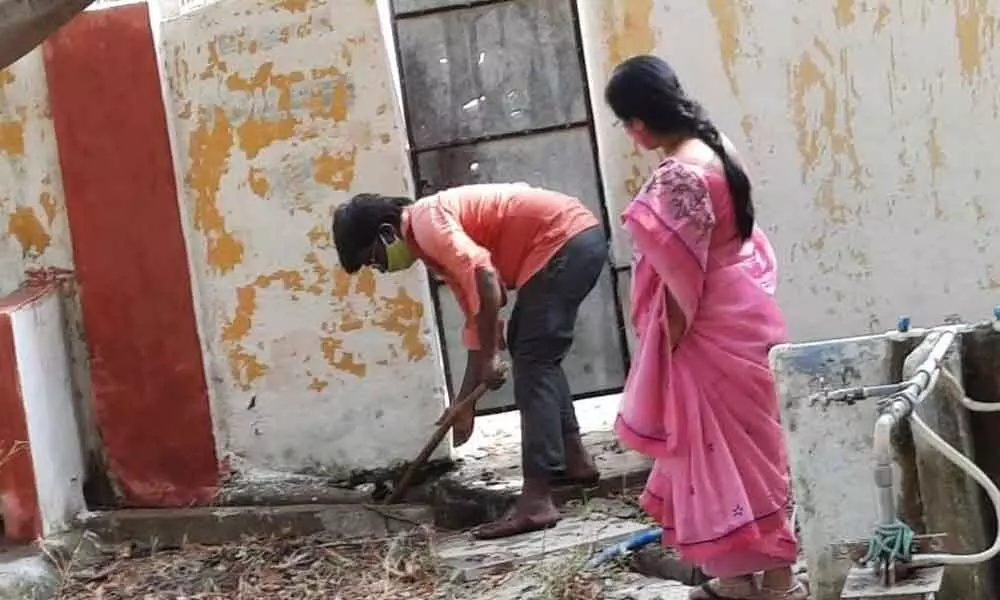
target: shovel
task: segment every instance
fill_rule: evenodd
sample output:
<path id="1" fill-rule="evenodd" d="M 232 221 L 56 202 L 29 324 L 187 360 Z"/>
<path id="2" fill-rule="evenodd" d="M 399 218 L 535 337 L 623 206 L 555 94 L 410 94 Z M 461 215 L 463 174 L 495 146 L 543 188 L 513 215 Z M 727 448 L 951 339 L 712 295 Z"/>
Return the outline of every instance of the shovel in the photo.
<path id="1" fill-rule="evenodd" d="M 477 402 L 485 395 L 489 388 L 486 383 L 481 383 L 473 391 L 454 405 L 448 408 L 439 420 L 437 428 L 419 454 L 408 466 L 398 484 L 388 498 L 385 504 L 395 504 L 403 497 L 408 490 L 413 478 L 420 468 L 424 466 L 430 456 L 436 449 L 447 433 L 453 426 L 459 415 L 463 414 L 467 410 L 474 410 Z"/>

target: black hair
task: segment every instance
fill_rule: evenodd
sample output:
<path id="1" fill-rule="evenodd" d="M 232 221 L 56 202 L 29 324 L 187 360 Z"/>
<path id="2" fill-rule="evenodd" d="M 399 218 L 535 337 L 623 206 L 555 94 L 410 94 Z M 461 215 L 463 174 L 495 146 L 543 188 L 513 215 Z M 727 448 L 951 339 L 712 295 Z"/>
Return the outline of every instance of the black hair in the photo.
<path id="1" fill-rule="evenodd" d="M 382 225 L 387 224 L 400 229 L 403 208 L 413 202 L 411 198 L 389 196 L 367 193 L 363 193 L 354 196 L 347 202 L 337 207 L 333 213 L 332 232 L 334 242 L 342 268 L 349 274 L 355 273 L 365 266 L 363 253 L 374 244 Z"/>
<path id="2" fill-rule="evenodd" d="M 721 135 L 700 104 L 686 94 L 672 68 L 662 59 L 647 54 L 626 59 L 614 69 L 605 90 L 605 99 L 617 118 L 624 122 L 637 118 L 652 132 L 663 134 L 684 134 L 700 139 L 717 155 L 722 164 L 732 199 L 737 229 L 743 241 L 751 236 L 754 225 L 754 208 L 751 196 L 751 184 L 747 175 L 726 150 Z"/>

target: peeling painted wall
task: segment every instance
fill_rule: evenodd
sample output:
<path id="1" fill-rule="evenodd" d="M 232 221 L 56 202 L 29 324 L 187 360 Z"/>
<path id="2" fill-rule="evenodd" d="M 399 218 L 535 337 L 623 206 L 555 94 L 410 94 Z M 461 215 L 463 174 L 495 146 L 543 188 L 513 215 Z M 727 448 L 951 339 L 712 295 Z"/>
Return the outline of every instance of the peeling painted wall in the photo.
<path id="1" fill-rule="evenodd" d="M 158 24 L 161 64 L 167 88 L 167 110 L 209 379 L 218 452 L 253 467 L 326 473 L 337 476 L 359 469 L 381 468 L 411 457 L 421 448 L 446 398 L 424 271 L 418 269 L 396 277 L 378 277 L 367 271 L 352 279 L 339 268 L 329 231 L 332 208 L 361 190 L 403 195 L 411 189 L 402 122 L 393 94 L 388 55 L 374 1 L 366 0 L 226 0 Z"/>
<path id="2" fill-rule="evenodd" d="M 0 71 L 0 200 L 0 293 L 10 293 L 22 283 L 28 270 L 50 267 L 71 269 L 73 261 L 54 131 L 49 108 L 49 101 L 41 50 L 36 49 L 8 68 Z"/>
<path id="3" fill-rule="evenodd" d="M 74 263 L 55 134 L 51 114 L 42 51 L 40 46 L 6 69 L 0 70 L 0 295 L 11 293 L 29 278 L 44 278 L 52 274 L 72 270 Z M 66 323 L 73 363 L 73 375 L 81 424 L 81 434 L 90 452 L 97 452 L 98 442 L 93 432 L 92 419 L 86 400 L 89 396 L 88 359 L 77 292 L 72 281 L 67 281 L 63 286 Z"/>
<path id="4" fill-rule="evenodd" d="M 1000 5 L 982 0 L 943 2 L 939 0 L 889 1 L 827 0 L 816 2 L 752 3 L 747 0 L 710 0 L 693 3 L 659 0 L 603 0 L 579 3 L 605 184 L 612 214 L 619 214 L 657 159 L 632 147 L 602 100 L 603 87 L 613 66 L 631 54 L 656 53 L 672 63 L 686 88 L 704 103 L 720 128 L 732 138 L 752 166 L 758 214 L 778 250 L 783 279 L 778 291 L 795 339 L 815 339 L 891 328 L 901 313 L 926 324 L 956 313 L 970 320 L 988 317 L 1000 290 L 1000 210 L 994 197 L 1000 187 L 1000 174 L 989 162 L 998 132 L 1000 52 L 995 43 Z M 614 243 L 618 261 L 627 261 L 629 248 L 619 234 Z"/>

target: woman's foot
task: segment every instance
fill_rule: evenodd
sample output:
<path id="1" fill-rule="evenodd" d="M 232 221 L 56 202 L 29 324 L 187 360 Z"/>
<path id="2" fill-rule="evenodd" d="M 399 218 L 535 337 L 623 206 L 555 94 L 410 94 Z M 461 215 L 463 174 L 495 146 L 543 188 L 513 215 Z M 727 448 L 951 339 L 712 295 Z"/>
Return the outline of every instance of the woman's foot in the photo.
<path id="1" fill-rule="evenodd" d="M 807 600 L 809 596 L 808 588 L 800 582 L 796 581 L 790 587 L 777 589 L 766 586 L 762 586 L 759 592 L 754 598 L 754 600 Z"/>
<path id="2" fill-rule="evenodd" d="M 730 578 L 715 578 L 690 591 L 689 600 L 757 600 L 759 592 L 752 575 Z"/>
<path id="3" fill-rule="evenodd" d="M 806 600 L 809 595 L 808 588 L 794 576 L 792 568 L 786 567 L 764 572 L 761 582 L 761 588 L 756 600 Z"/>

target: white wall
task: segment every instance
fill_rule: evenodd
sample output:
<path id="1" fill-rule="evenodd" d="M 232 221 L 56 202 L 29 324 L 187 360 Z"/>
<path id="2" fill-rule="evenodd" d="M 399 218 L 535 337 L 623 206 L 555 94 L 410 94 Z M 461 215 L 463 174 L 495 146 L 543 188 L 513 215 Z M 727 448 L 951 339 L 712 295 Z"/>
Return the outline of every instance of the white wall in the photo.
<path id="1" fill-rule="evenodd" d="M 49 97 L 44 66 L 43 51 L 40 46 L 6 69 L 0 70 L 0 204 L 0 296 L 10 293 L 19 287 L 30 274 L 51 269 L 70 271 L 75 268 L 54 127 L 49 108 Z M 74 282 L 64 283 L 65 325 L 70 346 L 77 408 L 81 421 L 81 431 L 91 452 L 98 452 L 99 445 L 89 407 L 89 360 L 84 335 L 79 301 Z"/>
<path id="2" fill-rule="evenodd" d="M 900 314 L 910 314 L 915 322 L 930 323 L 956 313 L 971 321 L 989 317 L 1000 292 L 1000 204 L 997 200 L 1000 176 L 991 159 L 1000 130 L 998 119 L 1000 52 L 995 43 L 1000 4 L 916 0 L 904 3 L 820 0 L 812 2 L 750 2 L 729 0 L 690 3 L 662 0 L 579 0 L 604 178 L 613 215 L 617 215 L 648 173 L 656 158 L 633 149 L 603 103 L 603 88 L 612 67 L 633 54 L 655 53 L 674 65 L 684 85 L 707 106 L 718 125 L 740 146 L 752 166 L 759 215 L 778 251 L 782 278 L 779 293 L 794 339 L 834 337 L 892 328 Z M 627 261 L 627 244 L 618 236 L 615 253 Z"/>
<path id="3" fill-rule="evenodd" d="M 86 507 L 83 495 L 84 467 L 81 440 L 78 429 L 69 355 L 63 329 L 62 311 L 58 288 L 52 288 L 38 299 L 14 311 L 11 316 L 19 376 L 42 523 L 42 534 L 47 535 L 63 532 L 71 528 L 74 520 Z"/>
<path id="4" fill-rule="evenodd" d="M 389 61 L 375 4 L 364 0 L 259 2 L 252 0 L 225 0 L 155 25 L 168 94 L 167 107 L 212 403 L 219 452 L 251 467 L 344 475 L 351 470 L 381 468 L 412 457 L 423 445 L 443 407 L 446 396 L 425 271 L 415 269 L 397 277 L 376 277 L 369 271 L 351 279 L 338 266 L 329 228 L 333 208 L 361 190 L 405 195 L 411 188 L 401 119 L 391 83 Z"/>

